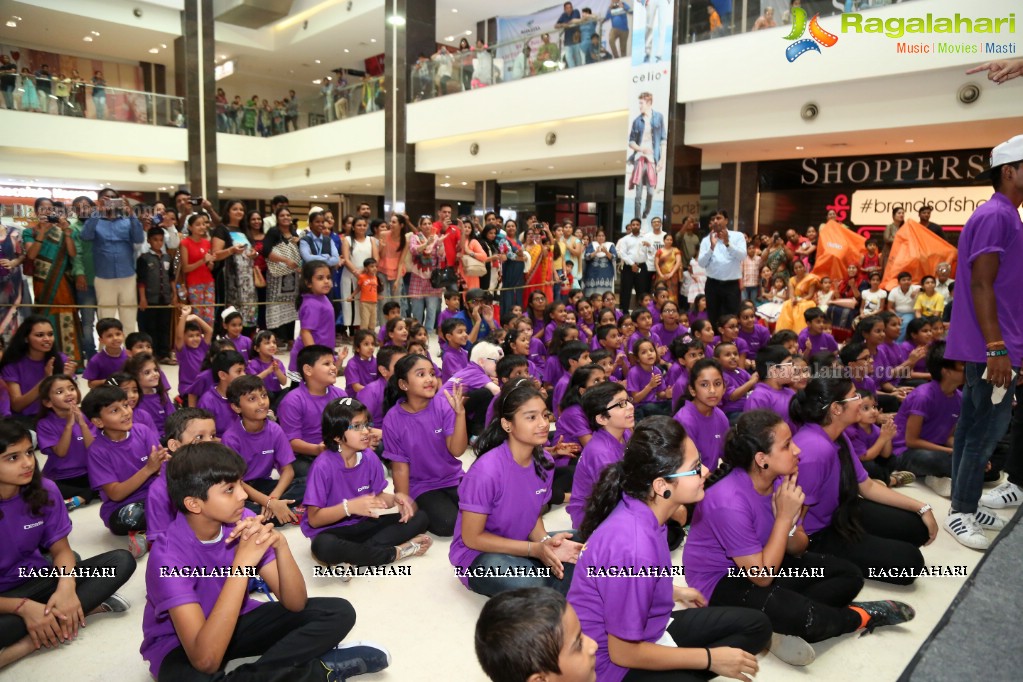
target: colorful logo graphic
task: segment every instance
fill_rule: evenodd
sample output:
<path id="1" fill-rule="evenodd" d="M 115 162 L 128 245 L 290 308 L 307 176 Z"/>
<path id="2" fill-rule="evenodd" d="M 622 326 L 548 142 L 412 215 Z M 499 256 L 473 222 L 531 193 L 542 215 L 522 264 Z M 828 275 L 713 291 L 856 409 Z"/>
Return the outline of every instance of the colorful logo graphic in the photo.
<path id="1" fill-rule="evenodd" d="M 803 54 L 810 51 L 821 52 L 819 45 L 826 47 L 833 47 L 838 41 L 838 36 L 831 33 L 822 28 L 819 23 L 819 14 L 815 14 L 809 22 L 809 32 L 811 37 L 798 40 L 803 34 L 807 27 L 807 15 L 804 9 L 797 7 L 792 9 L 792 30 L 785 38 L 785 40 L 796 41 L 787 47 L 785 53 L 788 61 L 793 62 Z"/>

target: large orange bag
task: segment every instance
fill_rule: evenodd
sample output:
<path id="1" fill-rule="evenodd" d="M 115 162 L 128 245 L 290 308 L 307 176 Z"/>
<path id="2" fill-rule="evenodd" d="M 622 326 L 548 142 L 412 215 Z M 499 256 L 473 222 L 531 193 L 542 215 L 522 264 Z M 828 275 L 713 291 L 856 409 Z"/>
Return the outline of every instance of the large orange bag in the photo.
<path id="1" fill-rule="evenodd" d="M 914 283 L 919 283 L 925 275 L 934 275 L 938 263 L 945 262 L 950 264 L 952 271 L 951 278 L 955 277 L 957 258 L 957 249 L 916 221 L 907 219 L 902 227 L 897 231 L 883 277 L 882 288 L 890 290 L 898 285 L 897 274 L 904 271 L 912 275 Z"/>
<path id="2" fill-rule="evenodd" d="M 833 283 L 838 283 L 846 278 L 846 269 L 849 264 L 859 265 L 866 251 L 865 245 L 866 239 L 858 233 L 854 232 L 836 221 L 832 220 L 823 226 L 819 233 L 815 264 L 812 272 L 819 277 L 830 277 Z"/>

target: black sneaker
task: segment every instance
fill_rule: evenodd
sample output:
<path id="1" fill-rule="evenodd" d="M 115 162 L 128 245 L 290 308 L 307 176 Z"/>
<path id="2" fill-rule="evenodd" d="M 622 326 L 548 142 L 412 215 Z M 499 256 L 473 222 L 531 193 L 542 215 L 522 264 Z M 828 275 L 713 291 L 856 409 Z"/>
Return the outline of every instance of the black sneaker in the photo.
<path id="1" fill-rule="evenodd" d="M 391 661 L 391 656 L 385 648 L 377 644 L 366 641 L 357 641 L 353 642 L 342 642 L 334 649 L 324 654 L 320 661 L 330 670 L 329 679 L 346 680 L 351 677 L 363 674 L 378 672 L 388 667 Z"/>
<path id="2" fill-rule="evenodd" d="M 902 602 L 887 600 L 882 601 L 854 602 L 849 605 L 860 608 L 867 612 L 870 617 L 864 634 L 871 633 L 877 627 L 902 624 L 911 620 L 915 617 L 915 610 L 910 606 Z"/>

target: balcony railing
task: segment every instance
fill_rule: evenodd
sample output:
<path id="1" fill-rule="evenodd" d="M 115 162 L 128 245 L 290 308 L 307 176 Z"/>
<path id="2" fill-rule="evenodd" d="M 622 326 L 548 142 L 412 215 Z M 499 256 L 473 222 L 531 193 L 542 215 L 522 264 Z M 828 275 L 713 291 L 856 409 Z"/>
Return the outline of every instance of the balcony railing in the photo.
<path id="1" fill-rule="evenodd" d="M 98 120 L 108 120 L 153 125 L 185 126 L 183 98 L 67 79 L 19 75 L 13 87 L 3 89 L 3 103 L 7 109 Z"/>

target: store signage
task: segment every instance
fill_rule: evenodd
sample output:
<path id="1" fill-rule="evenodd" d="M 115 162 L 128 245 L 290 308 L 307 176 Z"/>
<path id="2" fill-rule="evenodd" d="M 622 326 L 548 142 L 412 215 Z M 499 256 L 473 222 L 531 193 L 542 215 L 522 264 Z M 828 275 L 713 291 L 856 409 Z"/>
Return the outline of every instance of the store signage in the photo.
<path id="1" fill-rule="evenodd" d="M 792 160 L 763 162 L 759 163 L 760 191 L 838 186 L 889 187 L 907 185 L 935 185 L 966 186 L 980 184 L 976 176 L 984 170 L 989 151 L 981 149 L 962 150 L 865 157 L 835 157 L 823 158 L 813 157 Z"/>

